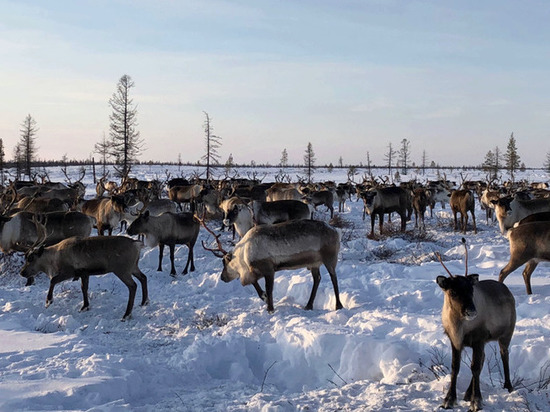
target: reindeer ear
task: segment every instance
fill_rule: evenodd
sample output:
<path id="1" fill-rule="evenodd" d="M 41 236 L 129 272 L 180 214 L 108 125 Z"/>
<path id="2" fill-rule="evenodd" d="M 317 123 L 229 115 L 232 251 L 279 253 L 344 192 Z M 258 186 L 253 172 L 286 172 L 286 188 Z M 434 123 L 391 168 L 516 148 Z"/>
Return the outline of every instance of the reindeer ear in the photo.
<path id="1" fill-rule="evenodd" d="M 448 278 L 447 278 L 444 276 L 438 276 L 436 279 L 437 284 L 444 290 L 447 290 L 449 286 L 448 285 Z"/>
<path id="2" fill-rule="evenodd" d="M 479 282 L 479 275 L 477 274 L 471 274 L 466 277 L 470 280 L 470 281 L 473 286 Z"/>
<path id="3" fill-rule="evenodd" d="M 143 215 L 144 218 L 148 218 L 150 214 L 149 210 L 146 210 L 144 214 Z"/>
<path id="4" fill-rule="evenodd" d="M 35 255 L 37 256 L 35 257 L 39 257 L 43 254 L 44 250 L 44 245 L 43 245 L 39 247 L 34 254 Z"/>

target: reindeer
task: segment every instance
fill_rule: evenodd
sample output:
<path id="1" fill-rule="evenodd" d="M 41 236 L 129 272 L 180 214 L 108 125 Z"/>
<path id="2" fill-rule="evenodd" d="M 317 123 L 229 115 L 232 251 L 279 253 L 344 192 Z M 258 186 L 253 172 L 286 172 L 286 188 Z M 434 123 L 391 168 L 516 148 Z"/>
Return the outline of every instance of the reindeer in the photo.
<path id="1" fill-rule="evenodd" d="M 19 274 L 25 278 L 29 279 L 41 272 L 46 273 L 51 279 L 46 301 L 46 307 L 50 306 L 53 301 L 53 291 L 56 284 L 69 279 L 75 280 L 80 278 L 83 297 L 83 305 L 80 310 L 84 311 L 89 309 L 88 289 L 89 281 L 89 276 L 106 274 L 112 272 L 128 287 L 129 295 L 127 306 L 122 319 L 123 321 L 130 317 L 136 294 L 137 286 L 132 277 L 133 275 L 141 282 L 142 296 L 141 306 L 148 304 L 147 279 L 138 266 L 142 243 L 123 236 L 105 236 L 103 237 L 71 237 L 51 246 L 36 244 L 26 256 L 26 261 Z"/>
<path id="2" fill-rule="evenodd" d="M 311 219 L 313 211 L 311 206 L 299 200 L 280 200 L 267 202 L 257 201 L 252 202 L 252 207 L 255 223 L 260 225 L 265 224 L 281 223 L 282 222 L 292 220 Z"/>
<path id="3" fill-rule="evenodd" d="M 420 227 L 425 230 L 425 215 L 428 204 L 428 197 L 426 191 L 426 189 L 422 188 L 416 188 L 413 192 L 413 198 L 412 203 L 415 216 L 415 228 L 419 227 L 418 226 L 418 220 L 420 220 Z"/>
<path id="4" fill-rule="evenodd" d="M 83 213 L 93 217 L 96 219 L 97 230 L 99 235 L 104 235 L 106 229 L 111 236 L 114 228 L 119 226 L 122 221 L 126 219 L 127 205 L 124 196 L 120 195 L 115 195 L 109 198 L 96 198 L 90 199 L 84 202 L 81 209 Z"/>
<path id="5" fill-rule="evenodd" d="M 26 252 L 37 241 L 39 234 L 37 227 L 37 215 L 29 212 L 18 212 L 10 218 L 3 220 L 0 224 L 1 235 L 0 238 L 0 249 L 5 253 L 13 251 Z M 84 237 L 89 236 L 92 230 L 94 219 L 82 213 L 73 211 L 66 212 L 52 212 L 39 216 L 43 220 L 42 224 L 45 226 L 46 236 L 43 243 L 47 246 L 52 245 L 64 239 L 74 236 L 79 236 Z"/>
<path id="6" fill-rule="evenodd" d="M 159 216 L 153 216 L 148 211 L 138 216 L 127 229 L 127 233 L 132 236 L 141 234 L 145 235 L 145 242 L 146 246 L 151 247 L 159 246 L 159 262 L 157 271 L 162 271 L 162 262 L 164 246 L 168 244 L 170 251 L 171 269 L 170 276 L 176 276 L 174 260 L 175 244 L 186 244 L 189 250 L 187 262 L 185 267 L 182 273 L 187 275 L 189 266 L 191 271 L 195 270 L 193 255 L 193 249 L 199 233 L 200 226 L 198 221 L 194 218 L 193 214 L 188 212 L 178 213 L 165 212 Z"/>
<path id="7" fill-rule="evenodd" d="M 365 217 L 365 212 L 371 216 L 371 231 L 368 237 L 374 239 L 374 229 L 376 216 L 379 216 L 379 230 L 381 235 L 383 230 L 383 214 L 388 213 L 396 212 L 400 215 L 401 221 L 401 231 L 405 233 L 406 223 L 412 213 L 411 197 L 405 189 L 398 187 L 382 187 L 384 188 L 372 189 L 360 194 L 364 202 L 363 220 Z"/>
<path id="8" fill-rule="evenodd" d="M 550 221 L 548 221 L 548 213 L 544 212 L 528 216 L 517 226 L 508 231 L 508 237 L 510 244 L 510 259 L 506 266 L 500 272 L 498 281 L 503 283 L 507 276 L 521 266 L 526 264 L 522 276 L 523 276 L 527 294 L 532 294 L 531 281 L 531 276 L 540 261 L 550 261 Z"/>
<path id="9" fill-rule="evenodd" d="M 475 215 L 475 202 L 473 194 L 470 190 L 454 190 L 450 195 L 450 204 L 454 219 L 454 230 L 458 230 L 457 214 L 460 212 L 461 216 L 461 223 L 462 233 L 466 233 L 468 221 L 468 213 L 469 211 L 472 217 L 474 234 L 477 234 L 477 231 Z"/>
<path id="10" fill-rule="evenodd" d="M 201 190 L 201 186 L 197 184 L 192 184 L 185 186 L 176 186 L 170 187 L 168 193 L 169 199 L 177 203 L 180 211 L 183 211 L 183 203 L 188 203 L 190 206 L 190 210 L 194 212 L 196 198 L 198 197 Z"/>
<path id="11" fill-rule="evenodd" d="M 235 231 L 238 233 L 241 239 L 254 225 L 253 213 L 248 205 L 244 204 L 234 204 L 230 210 L 226 212 L 224 217 L 223 224 L 228 227 L 233 226 Z"/>
<path id="12" fill-rule="evenodd" d="M 334 213 L 334 209 L 333 205 L 334 201 L 334 192 L 330 189 L 325 189 L 317 191 L 313 191 L 305 195 L 304 195 L 302 199 L 313 206 L 316 211 L 317 206 L 321 205 L 325 205 L 330 213 L 330 217 L 333 218 Z"/>
<path id="13" fill-rule="evenodd" d="M 513 227 L 516 222 L 531 214 L 550 211 L 550 199 L 542 198 L 543 199 L 521 200 L 516 196 L 514 197 L 508 196 L 492 201 L 495 208 L 495 212 L 502 235 L 508 230 Z"/>
<path id="14" fill-rule="evenodd" d="M 336 310 L 343 308 L 340 301 L 336 270 L 340 245 L 340 236 L 338 231 L 324 222 L 308 220 L 300 220 L 271 225 L 257 226 L 248 231 L 244 237 L 238 242 L 232 252 L 225 252 L 216 234 L 217 250 L 209 249 L 203 244 L 204 249 L 212 251 L 216 256 L 223 258 L 223 270 L 220 278 L 226 283 L 239 277 L 243 286 L 252 284 L 260 298 L 267 303 L 267 312 L 274 312 L 273 299 L 273 289 L 275 272 L 282 270 L 294 269 L 306 267 L 310 269 L 313 277 L 313 285 L 310 297 L 305 307 L 306 310 L 312 310 L 314 301 L 321 277 L 320 266 L 324 264 L 330 275 L 336 299 Z M 265 293 L 258 282 L 261 277 L 265 279 Z M 210 233 L 214 234 L 202 221 L 203 225 Z"/>
<path id="15" fill-rule="evenodd" d="M 450 340 L 452 352 L 452 365 L 450 386 L 441 407 L 450 410 L 456 403 L 456 384 L 461 362 L 461 355 L 463 348 L 467 346 L 472 348 L 472 360 L 471 367 L 472 379 L 463 399 L 470 402 L 470 411 L 477 411 L 483 408 L 480 386 L 480 375 L 484 361 L 484 346 L 489 341 L 498 340 L 503 367 L 504 377 L 504 388 L 511 392 L 513 388 L 510 378 L 509 363 L 509 345 L 514 331 L 516 319 L 515 302 L 513 295 L 504 284 L 491 280 L 480 281 L 477 274 L 468 275 L 467 264 L 468 257 L 466 248 L 466 272 L 464 276 L 454 276 L 443 263 L 439 254 L 436 255 L 450 277 L 438 276 L 436 280 L 438 284 L 444 292 L 444 301 L 442 311 L 442 322 L 445 332 Z"/>

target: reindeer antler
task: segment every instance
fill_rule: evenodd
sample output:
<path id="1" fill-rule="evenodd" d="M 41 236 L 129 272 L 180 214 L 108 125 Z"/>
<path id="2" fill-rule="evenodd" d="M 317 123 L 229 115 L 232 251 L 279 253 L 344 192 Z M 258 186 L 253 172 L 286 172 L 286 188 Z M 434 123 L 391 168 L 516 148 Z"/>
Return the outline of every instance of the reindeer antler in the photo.
<path id="1" fill-rule="evenodd" d="M 28 251 L 30 252 L 40 247 L 45 244 L 47 237 L 47 230 L 46 226 L 47 220 L 47 216 L 44 217 L 44 223 L 40 222 L 37 216 L 37 214 L 33 214 L 32 218 L 32 222 L 35 224 L 37 233 L 37 238 L 35 242 L 29 247 Z"/>
<path id="2" fill-rule="evenodd" d="M 213 235 L 216 241 L 218 248 L 218 249 L 207 248 L 203 240 L 201 242 L 204 249 L 211 252 L 217 257 L 222 258 L 226 255 L 228 254 L 228 252 L 224 250 L 221 241 L 219 240 L 220 234 L 216 235 L 205 223 L 204 219 L 206 212 L 205 213 L 204 211 L 202 219 L 196 214 L 195 213 L 195 218 L 209 233 Z"/>
<path id="3" fill-rule="evenodd" d="M 447 272 L 450 276 L 452 278 L 454 278 L 456 276 L 452 274 L 443 262 L 441 256 L 439 252 L 435 252 L 435 254 L 439 261 L 443 267 Z"/>

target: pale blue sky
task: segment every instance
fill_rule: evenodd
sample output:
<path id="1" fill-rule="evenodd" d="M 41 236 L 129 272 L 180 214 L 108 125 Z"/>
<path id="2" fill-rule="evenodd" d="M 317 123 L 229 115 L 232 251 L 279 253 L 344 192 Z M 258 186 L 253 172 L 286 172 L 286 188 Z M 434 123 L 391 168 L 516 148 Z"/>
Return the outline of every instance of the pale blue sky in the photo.
<path id="1" fill-rule="evenodd" d="M 389 142 L 397 148 L 404 137 L 411 142 L 412 160 L 419 164 L 423 149 L 429 159 L 444 165 L 481 164 L 486 152 L 497 146 L 503 151 L 513 131 L 521 158 L 530 167 L 542 166 L 550 147 L 550 1 L 397 1 L 375 0 L 265 1 L 251 0 L 229 1 L 128 1 L 12 1 L 0 0 L 0 137 L 4 140 L 7 156 L 11 159 L 22 121 L 30 113 L 38 123 L 38 157 L 48 159 L 87 158 L 104 133 L 108 133 L 109 100 L 121 75 L 129 74 L 135 82 L 133 98 L 138 107 L 139 129 L 147 147 L 140 160 L 176 161 L 180 153 L 183 160 L 196 161 L 203 155 L 203 110 L 211 116 L 215 133 L 223 139 L 219 152 L 223 163 L 232 152 L 235 161 L 277 164 L 285 147 L 292 163 L 301 163 L 308 142 L 312 142 L 319 164 L 337 163 L 340 155 L 346 164 L 364 162 L 368 151 L 373 163 L 382 164 Z"/>

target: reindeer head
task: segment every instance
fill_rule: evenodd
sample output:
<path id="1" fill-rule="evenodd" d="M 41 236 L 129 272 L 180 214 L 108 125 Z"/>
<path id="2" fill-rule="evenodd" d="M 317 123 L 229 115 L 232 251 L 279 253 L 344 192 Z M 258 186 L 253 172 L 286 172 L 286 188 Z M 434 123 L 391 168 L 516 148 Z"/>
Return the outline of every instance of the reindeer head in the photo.
<path id="1" fill-rule="evenodd" d="M 474 285 L 478 283 L 479 279 L 479 275 L 475 274 L 468 275 L 468 253 L 465 239 L 461 238 L 465 248 L 465 276 L 453 275 L 444 264 L 439 253 L 436 254 L 440 262 L 450 276 L 451 277 L 439 276 L 435 279 L 437 283 L 445 293 L 445 301 L 444 305 L 448 305 L 451 311 L 458 313 L 467 320 L 473 320 L 477 315 L 477 310 L 474 303 L 473 298 L 474 293 L 473 289 Z"/>

